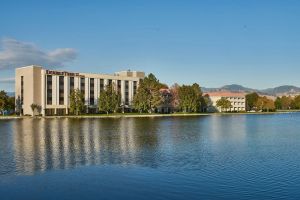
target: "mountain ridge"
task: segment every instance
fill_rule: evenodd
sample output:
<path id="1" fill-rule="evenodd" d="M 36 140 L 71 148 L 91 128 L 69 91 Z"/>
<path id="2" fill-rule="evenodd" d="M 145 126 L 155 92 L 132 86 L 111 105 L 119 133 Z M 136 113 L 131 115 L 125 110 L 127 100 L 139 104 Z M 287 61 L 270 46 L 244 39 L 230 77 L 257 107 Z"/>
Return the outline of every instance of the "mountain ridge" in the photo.
<path id="1" fill-rule="evenodd" d="M 291 85 L 284 85 L 272 88 L 261 89 L 257 89 L 245 87 L 241 85 L 235 84 L 231 84 L 229 85 L 225 85 L 221 87 L 217 88 L 210 88 L 202 87 L 202 91 L 205 92 L 223 91 L 238 92 L 242 92 L 247 93 L 256 92 L 262 95 L 278 96 L 289 95 L 300 95 L 300 87 L 298 87 Z"/>

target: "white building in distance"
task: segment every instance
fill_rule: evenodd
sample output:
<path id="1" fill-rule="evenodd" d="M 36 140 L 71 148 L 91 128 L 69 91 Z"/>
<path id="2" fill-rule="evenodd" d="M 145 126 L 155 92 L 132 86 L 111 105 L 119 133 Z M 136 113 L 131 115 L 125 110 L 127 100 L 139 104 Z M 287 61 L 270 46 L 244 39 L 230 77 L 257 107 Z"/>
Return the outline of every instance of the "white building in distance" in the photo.
<path id="1" fill-rule="evenodd" d="M 64 71 L 48 70 L 40 66 L 32 65 L 24 67 L 18 68 L 17 67 L 15 76 L 16 84 L 15 86 L 16 98 L 20 97 L 22 104 L 22 109 L 21 114 L 26 115 L 33 115 L 33 112 L 31 108 L 31 104 L 36 104 L 42 106 L 42 115 L 62 115 L 69 114 L 69 104 L 70 106 L 69 98 L 70 92 L 75 89 L 79 89 L 84 94 L 85 104 L 89 113 L 93 113 L 97 112 L 97 106 L 99 94 L 103 91 L 106 85 L 110 84 L 114 84 L 116 88 L 121 94 L 121 100 L 125 107 L 130 108 L 133 97 L 135 95 L 140 80 L 144 78 L 145 74 L 144 72 L 132 71 L 125 71 L 117 72 L 112 75 L 103 74 L 81 73 L 68 72 Z"/>
<path id="2" fill-rule="evenodd" d="M 211 105 L 208 109 L 208 111 L 221 111 L 221 107 L 217 107 L 217 101 L 221 99 L 222 98 L 224 98 L 230 101 L 232 107 L 225 111 L 232 112 L 237 112 L 246 111 L 246 94 L 244 93 L 239 93 L 223 91 L 220 91 L 216 92 L 211 92 L 204 94 L 207 95 L 208 95 L 211 101 Z"/>

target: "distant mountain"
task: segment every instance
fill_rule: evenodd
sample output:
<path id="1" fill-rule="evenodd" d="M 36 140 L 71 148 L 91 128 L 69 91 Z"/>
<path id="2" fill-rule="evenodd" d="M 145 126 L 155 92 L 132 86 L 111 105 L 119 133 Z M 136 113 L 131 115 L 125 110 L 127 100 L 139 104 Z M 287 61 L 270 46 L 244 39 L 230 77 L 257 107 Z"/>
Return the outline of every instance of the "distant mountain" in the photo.
<path id="1" fill-rule="evenodd" d="M 300 88 L 295 86 L 285 85 L 286 86 L 281 86 L 273 88 L 269 88 L 264 90 L 261 90 L 261 92 L 269 94 L 274 96 L 283 95 L 287 95 L 300 94 Z"/>
<path id="2" fill-rule="evenodd" d="M 202 90 L 205 92 L 222 91 L 240 92 L 257 92 L 258 90 L 245 87 L 241 85 L 236 84 L 232 84 L 230 85 L 226 85 L 219 88 L 208 88 L 202 87 Z"/>
<path id="3" fill-rule="evenodd" d="M 261 90 L 244 87 L 244 86 L 236 84 L 232 84 L 230 85 L 226 85 L 219 88 L 206 88 L 204 87 L 202 88 L 203 92 L 225 91 L 236 92 L 243 92 L 247 93 L 256 92 L 262 95 L 278 96 L 287 95 L 300 95 L 300 87 L 293 86 L 287 85 L 271 88 Z"/>

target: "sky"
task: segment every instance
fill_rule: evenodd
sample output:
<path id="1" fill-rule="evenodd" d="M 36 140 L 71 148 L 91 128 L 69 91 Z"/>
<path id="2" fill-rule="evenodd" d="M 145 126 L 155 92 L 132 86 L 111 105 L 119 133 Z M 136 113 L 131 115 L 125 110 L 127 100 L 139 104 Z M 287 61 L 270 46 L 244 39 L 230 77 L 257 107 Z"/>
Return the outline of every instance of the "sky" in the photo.
<path id="1" fill-rule="evenodd" d="M 169 0 L 141 0 L 74 1 L 51 0 L 27 1 L 1 0 L 0 13 L 0 90 L 14 91 L 14 72 L 16 67 L 34 64 L 40 65 L 53 69 L 79 72 L 110 73 L 127 69 L 143 71 L 147 73 L 154 73 L 161 82 L 171 85 L 174 83 L 185 84 L 199 83 L 202 87 L 218 87 L 229 84 L 240 84 L 248 87 L 260 89 L 284 85 L 291 85 L 300 86 L 300 1 L 296 0 L 189 0 L 183 1 Z"/>

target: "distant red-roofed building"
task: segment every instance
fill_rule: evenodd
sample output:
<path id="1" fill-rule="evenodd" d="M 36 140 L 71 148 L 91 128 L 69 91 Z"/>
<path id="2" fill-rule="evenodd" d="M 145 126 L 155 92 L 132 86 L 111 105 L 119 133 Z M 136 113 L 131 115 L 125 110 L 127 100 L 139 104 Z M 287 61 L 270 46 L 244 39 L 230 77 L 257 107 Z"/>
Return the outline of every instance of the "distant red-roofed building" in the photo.
<path id="1" fill-rule="evenodd" d="M 222 98 L 224 98 L 230 101 L 232 107 L 226 111 L 232 112 L 236 112 L 245 111 L 246 109 L 246 95 L 245 93 L 233 92 L 221 91 L 217 91 L 219 92 L 212 92 L 206 93 L 203 95 L 208 95 L 211 101 L 211 105 L 208 109 L 208 111 L 221 111 L 221 108 L 217 107 L 217 101 L 221 99 Z"/>

